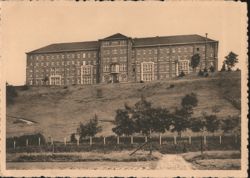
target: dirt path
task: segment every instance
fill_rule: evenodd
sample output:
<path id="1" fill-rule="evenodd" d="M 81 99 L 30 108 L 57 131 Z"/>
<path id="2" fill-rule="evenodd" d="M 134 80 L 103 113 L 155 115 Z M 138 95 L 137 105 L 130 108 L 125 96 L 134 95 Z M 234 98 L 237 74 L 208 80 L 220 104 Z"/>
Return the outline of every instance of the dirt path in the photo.
<path id="1" fill-rule="evenodd" d="M 160 169 L 175 170 L 189 170 L 193 169 L 192 165 L 186 161 L 184 160 L 182 156 L 178 155 L 166 154 L 168 155 L 164 155 L 158 162 L 156 169 Z"/>

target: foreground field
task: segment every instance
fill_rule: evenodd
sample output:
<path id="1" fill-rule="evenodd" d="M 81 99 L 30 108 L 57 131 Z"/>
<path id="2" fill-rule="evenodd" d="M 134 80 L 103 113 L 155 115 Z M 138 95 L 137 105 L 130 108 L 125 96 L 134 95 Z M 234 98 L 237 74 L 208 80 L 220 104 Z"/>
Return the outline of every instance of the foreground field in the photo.
<path id="1" fill-rule="evenodd" d="M 201 155 L 200 152 L 194 152 L 186 153 L 181 156 L 185 157 L 183 158 L 193 164 L 196 168 L 196 169 L 207 170 L 239 170 L 241 167 L 241 156 L 240 151 L 208 151 Z"/>
<path id="2" fill-rule="evenodd" d="M 124 151 L 122 152 L 96 153 L 97 152 L 79 153 L 37 153 L 27 154 L 29 153 L 17 154 L 7 154 L 7 169 L 76 169 L 105 170 L 127 170 L 125 169 L 134 170 L 144 170 L 142 169 L 151 170 L 190 170 L 194 169 L 199 170 L 239 170 L 241 166 L 240 161 L 240 151 L 206 151 L 201 157 L 200 152 L 193 152 L 182 154 L 161 154 L 158 152 L 153 152 L 153 155 L 149 156 L 147 151 L 141 151 L 130 157 L 128 151 Z M 49 156 L 51 160 L 46 160 Z M 74 160 L 77 156 L 79 160 Z M 25 160 L 25 159 L 29 158 L 29 161 Z M 63 159 L 67 158 L 67 160 Z"/>
<path id="3" fill-rule="evenodd" d="M 174 110 L 176 107 L 180 106 L 181 98 L 191 92 L 196 93 L 199 101 L 198 106 L 195 108 L 194 115 L 199 116 L 205 111 L 210 114 L 216 108 L 218 118 L 224 118 L 230 115 L 240 115 L 240 110 L 230 102 L 230 98 L 236 99 L 240 100 L 240 72 L 234 72 L 232 73 L 219 73 L 212 77 L 204 78 L 182 79 L 166 81 L 157 81 L 149 83 L 134 83 L 106 85 L 80 86 L 58 87 L 32 87 L 27 90 L 22 90 L 18 89 L 18 96 L 15 100 L 15 104 L 7 106 L 7 115 L 21 117 L 35 122 L 29 123 L 16 122 L 16 118 L 7 117 L 7 137 L 40 132 L 44 134 L 46 138 L 51 137 L 55 140 L 62 141 L 66 136 L 69 141 L 70 134 L 76 131 L 79 122 L 86 122 L 96 113 L 100 120 L 114 120 L 116 110 L 123 107 L 125 103 L 132 105 L 139 100 L 142 94 L 155 106 L 159 106 L 166 107 L 170 110 Z M 105 136 L 112 135 L 112 123 L 108 122 L 101 122 L 103 130 L 99 135 Z M 172 133 L 165 133 L 171 136 Z"/>

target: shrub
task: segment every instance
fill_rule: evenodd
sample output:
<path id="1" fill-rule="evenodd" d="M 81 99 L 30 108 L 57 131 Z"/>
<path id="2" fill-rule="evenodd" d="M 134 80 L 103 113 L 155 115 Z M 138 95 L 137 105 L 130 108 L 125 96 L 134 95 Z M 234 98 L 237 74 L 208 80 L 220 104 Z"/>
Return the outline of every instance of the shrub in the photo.
<path id="1" fill-rule="evenodd" d="M 182 70 L 178 77 L 180 77 L 180 78 L 185 76 L 185 74 Z"/>

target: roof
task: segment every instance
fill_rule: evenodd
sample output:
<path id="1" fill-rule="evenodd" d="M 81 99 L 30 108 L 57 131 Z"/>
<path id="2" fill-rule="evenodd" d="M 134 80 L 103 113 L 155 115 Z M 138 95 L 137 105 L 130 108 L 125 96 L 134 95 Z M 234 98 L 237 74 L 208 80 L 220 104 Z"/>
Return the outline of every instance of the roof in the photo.
<path id="1" fill-rule="evenodd" d="M 204 43 L 206 40 L 206 38 L 202 36 L 194 34 L 195 35 L 188 35 L 170 36 L 156 37 L 138 38 L 134 38 L 133 41 L 134 42 L 133 46 L 136 47 L 148 46 L 157 45 L 166 45 L 194 43 Z M 88 41 L 86 42 L 80 42 L 62 43 L 58 43 L 49 45 L 32 51 L 28 52 L 28 54 L 35 53 L 44 53 L 63 52 L 70 51 L 91 50 L 97 50 L 99 47 L 100 43 L 97 41 Z M 101 40 L 108 40 L 122 39 L 126 39 L 130 38 L 126 36 L 119 33 L 117 33 Z M 207 42 L 215 42 L 217 41 L 207 38 Z"/>
<path id="2" fill-rule="evenodd" d="M 163 45 L 178 44 L 193 43 L 197 43 L 202 42 L 203 44 L 206 40 L 206 38 L 202 36 L 194 34 L 195 35 L 185 35 L 171 36 L 157 37 L 139 38 L 135 38 L 133 39 L 135 48 L 136 47 L 142 46 L 159 45 Z M 207 42 L 215 42 L 217 41 L 207 38 Z"/>
<path id="3" fill-rule="evenodd" d="M 100 46 L 99 45 L 98 41 L 88 41 L 86 42 L 79 42 L 63 43 L 59 43 L 53 44 L 37 49 L 33 51 L 27 52 L 30 53 L 42 53 L 55 52 L 72 51 L 87 50 L 96 49 Z"/>
<path id="4" fill-rule="evenodd" d="M 110 40 L 121 39 L 125 39 L 130 38 L 120 33 L 116 33 L 116 34 L 110 36 L 103 39 L 101 40 Z"/>

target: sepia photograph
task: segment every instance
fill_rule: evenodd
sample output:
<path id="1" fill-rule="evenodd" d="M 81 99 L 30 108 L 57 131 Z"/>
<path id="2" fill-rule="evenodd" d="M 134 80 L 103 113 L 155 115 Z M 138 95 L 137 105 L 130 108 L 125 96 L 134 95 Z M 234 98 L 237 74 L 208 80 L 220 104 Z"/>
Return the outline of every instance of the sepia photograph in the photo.
<path id="1" fill-rule="evenodd" d="M 216 2 L 185 1 L 156 2 L 97 2 L 49 1 L 17 1 L 13 2 L 1 2 L 1 51 L 0 55 L 1 107 L 1 174 L 5 176 L 147 176 L 155 177 L 170 176 L 238 176 L 247 177 L 248 155 L 247 145 L 248 131 L 247 78 L 248 74 L 247 37 L 247 7 L 245 3 L 220 1 Z"/>

